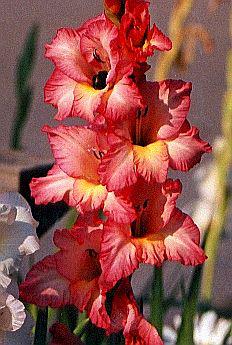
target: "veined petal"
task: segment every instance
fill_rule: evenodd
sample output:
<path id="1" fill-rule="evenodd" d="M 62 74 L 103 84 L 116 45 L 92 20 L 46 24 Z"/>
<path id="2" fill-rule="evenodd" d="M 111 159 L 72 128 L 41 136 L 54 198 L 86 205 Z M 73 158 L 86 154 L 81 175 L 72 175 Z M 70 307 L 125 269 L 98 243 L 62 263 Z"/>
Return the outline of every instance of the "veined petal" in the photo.
<path id="1" fill-rule="evenodd" d="M 113 220 L 118 223 L 126 223 L 128 224 L 132 222 L 136 217 L 136 213 L 131 203 L 121 196 L 117 194 L 116 196 L 114 192 L 108 192 L 107 198 L 106 199 L 104 203 L 104 206 L 103 211 L 108 218 L 109 220 Z"/>
<path id="2" fill-rule="evenodd" d="M 99 166 L 98 173 L 99 171 L 100 179 L 101 183 L 107 187 L 108 191 L 113 191 L 118 190 L 135 183 L 137 179 L 133 159 L 133 145 L 126 141 L 120 144 L 112 146 L 110 150 L 103 156 L 102 161 Z"/>
<path id="3" fill-rule="evenodd" d="M 62 120 L 66 118 L 66 117 L 70 117 L 74 116 L 73 101 L 74 103 L 74 92 L 77 82 L 70 78 L 66 75 L 61 72 L 56 68 L 47 82 L 44 89 L 44 98 L 45 102 L 50 104 L 59 109 L 55 117 L 56 120 Z"/>
<path id="4" fill-rule="evenodd" d="M 89 313 L 89 316 L 92 322 L 93 323 L 98 327 L 105 329 L 108 329 L 110 325 L 110 319 L 107 313 L 105 306 L 106 297 L 105 294 L 99 294 L 99 295 L 94 301 L 92 305 L 91 309 Z"/>
<path id="5" fill-rule="evenodd" d="M 200 234 L 199 230 L 191 218 L 177 209 L 174 213 L 169 222 L 162 231 L 162 235 L 165 236 L 164 240 L 166 255 L 167 259 L 171 261 L 177 261 L 185 265 L 190 265 L 194 266 L 200 264 L 201 264 L 205 261 L 206 257 L 203 250 L 199 246 L 200 238 Z"/>
<path id="6" fill-rule="evenodd" d="M 105 200 L 107 196 L 108 191 L 107 193 L 106 187 L 98 183 L 93 183 L 83 179 L 76 179 L 74 186 L 74 197 L 76 201 L 77 207 L 81 213 L 87 212 L 92 210 L 99 209 Z"/>
<path id="7" fill-rule="evenodd" d="M 125 337 L 125 345 L 162 345 L 164 344 L 159 335 L 155 327 L 153 326 L 140 315 L 138 315 L 138 314 L 132 305 L 128 305 L 128 315 L 126 324 L 123 333 Z"/>
<path id="8" fill-rule="evenodd" d="M 185 120 L 190 107 L 190 102 L 191 84 L 180 80 L 166 80 L 159 82 L 144 82 L 141 86 L 141 92 L 148 107 L 148 111 L 142 122 L 142 138 L 145 143 L 149 144 L 159 139 L 167 139 L 177 134 Z"/>
<path id="9" fill-rule="evenodd" d="M 57 308 L 72 303 L 69 290 L 69 281 L 58 272 L 57 267 L 56 261 L 54 256 L 47 256 L 41 261 L 34 265 L 30 271 L 27 275 L 25 280 L 20 286 L 20 295 L 23 300 L 29 303 L 37 305 L 41 307 L 49 306 L 53 308 Z"/>
<path id="10" fill-rule="evenodd" d="M 47 177 L 33 178 L 30 184 L 31 194 L 34 199 L 35 197 L 35 202 L 38 206 L 38 204 L 47 204 L 50 202 L 55 203 L 59 201 L 64 200 L 71 206 L 75 206 L 76 202 L 73 196 L 73 188 L 75 180 L 74 178 L 69 176 L 64 172 L 60 169 L 58 165 L 54 165 L 48 172 Z"/>
<path id="11" fill-rule="evenodd" d="M 99 161 L 94 155 L 94 150 L 97 146 L 96 141 L 96 133 L 89 129 L 81 127 L 71 126 L 65 126 L 61 125 L 56 128 L 52 128 L 48 126 L 44 126 L 43 129 L 44 132 L 48 133 L 49 140 L 53 154 L 59 167 L 67 174 L 72 177 L 79 178 L 83 177 L 93 181 L 98 180 L 97 170 Z"/>
<path id="12" fill-rule="evenodd" d="M 134 156 L 134 162 L 137 167 L 137 171 L 147 182 L 154 181 L 162 183 L 166 180 L 169 163 L 169 159 L 166 144 L 162 141 L 158 141 L 144 147 L 136 145 L 133 146 Z"/>
<path id="13" fill-rule="evenodd" d="M 107 88 L 100 90 L 98 90 L 94 89 L 91 85 L 84 83 L 76 83 L 76 85 L 74 91 L 74 112 L 75 116 L 77 116 L 86 120 L 90 122 L 90 123 L 94 121 L 97 110 L 101 103 L 101 100 L 103 95 L 107 90 Z"/>
<path id="14" fill-rule="evenodd" d="M 139 263 L 136 256 L 136 248 L 131 241 L 131 233 L 129 225 L 123 225 L 117 224 L 113 222 L 108 222 L 104 227 L 101 245 L 100 260 L 102 271 L 102 273 L 99 279 L 99 284 L 103 291 L 107 291 L 113 287 L 121 278 L 127 277 L 133 273 L 138 267 Z"/>
<path id="15" fill-rule="evenodd" d="M 53 39 L 51 44 L 47 44 L 45 48 L 46 48 L 45 56 L 51 60 L 59 70 L 71 78 L 77 81 L 87 82 L 91 80 L 91 70 L 89 65 L 86 61 L 81 54 L 80 49 L 80 39 L 82 30 L 78 30 L 66 28 L 61 28 L 63 29 L 58 30 L 55 38 Z"/>
<path id="16" fill-rule="evenodd" d="M 124 77 L 116 83 L 111 91 L 109 91 L 110 95 L 108 97 L 105 113 L 106 118 L 112 121 L 118 121 L 129 117 L 135 115 L 138 110 L 143 108 L 142 97 L 136 85 L 130 77 Z"/>
<path id="17" fill-rule="evenodd" d="M 187 171 L 191 169 L 195 164 L 199 163 L 203 154 L 207 152 L 211 152 L 211 146 L 206 142 L 200 139 L 198 130 L 195 126 L 186 132 L 180 132 L 179 136 L 173 140 L 165 141 L 167 145 L 170 158 L 170 164 L 171 168 L 176 170 Z"/>

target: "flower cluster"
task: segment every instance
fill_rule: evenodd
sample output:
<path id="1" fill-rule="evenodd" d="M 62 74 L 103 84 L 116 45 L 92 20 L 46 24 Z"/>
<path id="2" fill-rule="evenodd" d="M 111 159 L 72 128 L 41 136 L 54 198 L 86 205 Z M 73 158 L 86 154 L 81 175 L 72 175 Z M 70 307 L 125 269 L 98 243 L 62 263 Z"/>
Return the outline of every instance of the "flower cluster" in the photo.
<path id="1" fill-rule="evenodd" d="M 54 63 L 55 69 L 45 86 L 45 101 L 58 109 L 54 119 L 61 121 L 68 117 L 75 117 L 86 121 L 83 125 L 66 126 L 62 124 L 54 128 L 47 125 L 42 129 L 48 136 L 55 163 L 46 177 L 32 179 L 30 188 L 37 204 L 53 203 L 63 200 L 70 206 L 77 209 L 79 216 L 72 229 L 57 230 L 54 235 L 54 243 L 60 249 L 54 254 L 46 257 L 31 269 L 21 287 L 21 295 L 26 301 L 42 307 L 46 306 L 57 307 L 73 304 L 81 311 L 85 310 L 93 323 L 106 330 L 106 334 L 122 331 L 127 344 L 163 344 L 156 330 L 141 314 L 132 292 L 130 277 L 141 263 L 159 266 L 166 260 L 179 262 L 185 265 L 195 265 L 204 263 L 205 255 L 199 244 L 199 230 L 190 217 L 177 208 L 176 203 L 182 188 L 181 181 L 168 178 L 169 169 L 187 171 L 200 161 L 202 154 L 211 150 L 209 144 L 200 139 L 198 129 L 190 125 L 186 118 L 190 107 L 191 83 L 180 80 L 147 81 L 145 74 L 149 68 L 146 60 L 157 50 L 163 51 L 171 49 L 171 41 L 154 25 L 150 28 L 149 2 L 142 0 L 126 0 L 125 4 L 116 1 L 105 1 L 107 12 L 89 20 L 78 29 L 65 28 L 58 30 L 56 37 L 46 47 L 46 57 Z M 109 291 L 113 296 L 108 308 Z"/>
<path id="2" fill-rule="evenodd" d="M 18 289 L 16 273 L 18 269 L 23 256 L 31 254 L 39 249 L 38 239 L 36 235 L 36 228 L 38 224 L 32 216 L 29 204 L 19 193 L 7 192 L 0 195 L 0 343 L 3 345 L 14 344 L 22 342 L 26 344 L 30 341 L 29 337 L 22 340 L 23 334 L 21 329 L 22 325 L 24 330 L 29 333 L 32 327 L 29 315 L 26 315 L 24 306 L 22 302 L 18 300 Z M 12 335 L 16 330 L 17 332 Z"/>

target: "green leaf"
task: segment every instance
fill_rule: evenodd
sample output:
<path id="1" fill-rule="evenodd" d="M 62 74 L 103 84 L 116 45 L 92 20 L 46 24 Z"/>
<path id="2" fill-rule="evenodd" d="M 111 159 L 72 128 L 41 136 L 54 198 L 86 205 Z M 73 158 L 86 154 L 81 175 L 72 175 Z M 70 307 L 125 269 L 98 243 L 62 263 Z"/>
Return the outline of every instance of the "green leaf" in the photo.
<path id="1" fill-rule="evenodd" d="M 26 40 L 24 44 L 23 50 L 21 54 L 18 59 L 17 65 L 16 78 L 16 91 L 19 98 L 21 98 L 22 93 L 27 86 L 32 72 L 35 60 L 37 43 L 38 39 L 39 30 L 39 26 L 35 24 L 36 25 L 33 25 L 28 34 Z"/>

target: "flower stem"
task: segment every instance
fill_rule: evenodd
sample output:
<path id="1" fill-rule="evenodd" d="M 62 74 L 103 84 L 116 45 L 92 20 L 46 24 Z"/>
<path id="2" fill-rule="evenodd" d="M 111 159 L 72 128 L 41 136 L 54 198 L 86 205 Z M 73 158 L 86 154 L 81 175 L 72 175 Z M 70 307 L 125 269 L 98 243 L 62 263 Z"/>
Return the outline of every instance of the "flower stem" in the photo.
<path id="1" fill-rule="evenodd" d="M 34 340 L 34 345 L 46 345 L 47 331 L 48 312 L 48 308 L 47 307 L 45 308 L 38 308 L 38 311 L 36 324 Z"/>
<path id="2" fill-rule="evenodd" d="M 163 280 L 162 267 L 158 268 L 154 267 L 153 276 L 152 287 L 152 291 L 150 303 L 151 311 L 150 315 L 150 320 L 152 324 L 156 327 L 158 332 L 160 336 L 162 336 L 163 322 L 163 294 L 164 296 L 163 289 Z"/>
<path id="3" fill-rule="evenodd" d="M 162 55 L 159 55 L 156 66 L 155 71 L 155 80 L 163 80 L 167 78 L 173 64 L 176 59 L 181 47 L 183 39 L 183 25 L 191 10 L 194 2 L 194 0 L 177 0 L 173 8 L 169 23 L 169 27 L 168 31 L 169 33 L 169 37 L 174 45 L 171 50 L 167 52 L 162 52 Z"/>

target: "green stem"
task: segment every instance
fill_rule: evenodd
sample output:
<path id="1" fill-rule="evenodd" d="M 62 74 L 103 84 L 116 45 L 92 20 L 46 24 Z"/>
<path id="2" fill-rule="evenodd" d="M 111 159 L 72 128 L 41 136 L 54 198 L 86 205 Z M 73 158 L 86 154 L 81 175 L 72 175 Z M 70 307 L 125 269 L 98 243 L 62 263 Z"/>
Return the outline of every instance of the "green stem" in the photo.
<path id="1" fill-rule="evenodd" d="M 210 228 L 205 248 L 208 259 L 205 264 L 202 283 L 202 297 L 205 302 L 210 303 L 212 299 L 214 274 L 217 257 L 219 243 L 226 219 L 226 214 L 228 203 L 228 176 L 232 161 L 232 50 L 228 53 L 227 68 L 227 91 L 225 94 L 223 101 L 222 127 L 223 139 L 223 145 L 219 151 L 215 155 L 215 161 L 217 172 L 217 183 L 215 197 L 215 209 Z M 232 12 L 231 14 L 231 24 L 232 22 Z M 231 38 L 232 36 L 232 28 L 231 30 Z"/>
<path id="2" fill-rule="evenodd" d="M 47 331 L 48 312 L 48 308 L 47 307 L 45 308 L 38 308 L 37 320 L 36 323 L 34 341 L 34 345 L 46 345 Z"/>
<path id="3" fill-rule="evenodd" d="M 158 268 L 154 267 L 153 278 L 152 287 L 152 291 L 150 303 L 151 311 L 151 316 L 150 320 L 153 325 L 157 328 L 158 333 L 162 336 L 163 322 L 163 298 L 164 294 L 163 289 L 163 280 L 162 267 Z"/>

